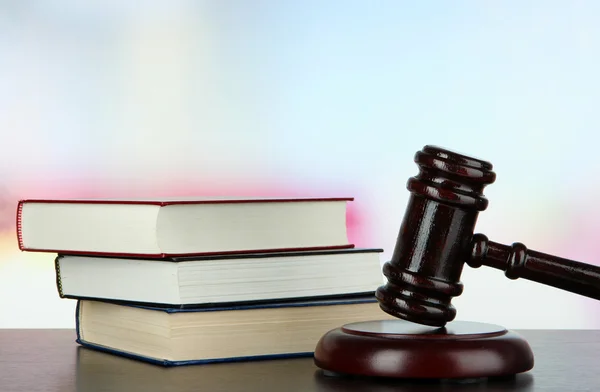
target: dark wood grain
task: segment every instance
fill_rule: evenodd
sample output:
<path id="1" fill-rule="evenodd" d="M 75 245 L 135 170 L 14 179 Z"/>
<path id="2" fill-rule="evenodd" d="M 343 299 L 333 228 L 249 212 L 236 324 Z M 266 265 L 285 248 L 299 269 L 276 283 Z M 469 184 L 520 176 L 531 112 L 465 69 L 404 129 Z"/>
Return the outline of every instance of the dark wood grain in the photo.
<path id="1" fill-rule="evenodd" d="M 460 278 L 464 263 L 476 268 L 484 265 L 505 271 L 505 275 L 511 279 L 522 278 L 588 297 L 600 300 L 600 267 L 527 249 L 522 243 L 516 242 L 510 246 L 489 241 L 485 235 L 473 233 L 479 212 L 487 208 L 488 202 L 483 193 L 485 186 L 494 182 L 496 177 L 491 163 L 434 146 L 426 146 L 413 158 L 419 169 L 419 173 L 408 180 L 407 186 L 410 196 L 400 228 L 391 260 L 384 264 L 383 272 L 388 282 L 377 289 L 376 295 L 382 310 L 396 317 L 429 326 L 443 326 L 455 318 L 457 311 L 451 303 L 452 298 L 461 295 L 463 288 Z"/>
<path id="2" fill-rule="evenodd" d="M 5 392 L 178 392 L 220 391 L 235 392 L 331 392 L 336 391 L 359 392 L 510 391 L 578 392 L 583 391 L 597 391 L 600 385 L 600 377 L 597 367 L 600 350 L 600 331 L 579 330 L 549 331 L 539 330 L 517 331 L 529 341 L 536 357 L 535 367 L 529 372 L 505 379 L 495 379 L 482 383 L 464 384 L 432 382 L 408 382 L 362 378 L 339 378 L 325 377 L 310 359 L 283 360 L 170 368 L 164 368 L 82 348 L 74 342 L 75 332 L 71 330 L 0 330 L 0 391 Z"/>
<path id="3" fill-rule="evenodd" d="M 427 327 L 404 320 L 397 319 L 352 323 L 330 331 L 321 338 L 316 347 L 314 356 L 315 364 L 324 370 L 338 374 L 410 379 L 467 379 L 506 376 L 528 371 L 533 367 L 534 357 L 530 347 L 525 339 L 518 334 L 497 325 L 462 321 L 454 321 L 441 328 Z"/>
<path id="4" fill-rule="evenodd" d="M 584 296 L 600 300 L 600 267 L 527 249 L 525 245 L 517 242 L 509 246 L 490 241 L 484 234 L 474 234 L 472 242 L 472 257 L 466 261 L 472 268 L 477 268 L 483 265 L 505 271 L 505 275 L 511 279 L 523 278 Z"/>
<path id="5" fill-rule="evenodd" d="M 420 170 L 417 176 L 409 178 L 407 186 L 410 196 L 400 228 L 391 260 L 384 265 L 383 272 L 388 282 L 378 289 L 376 294 L 382 309 L 393 316 L 426 325 L 443 326 L 455 318 L 456 311 L 451 302 L 452 297 L 458 296 L 464 291 L 460 278 L 464 263 L 470 253 L 470 244 L 479 211 L 486 210 L 488 203 L 483 194 L 484 186 L 494 182 L 495 178 L 491 163 L 459 154 L 437 147 L 425 146 L 422 151 L 417 151 L 414 160 Z"/>

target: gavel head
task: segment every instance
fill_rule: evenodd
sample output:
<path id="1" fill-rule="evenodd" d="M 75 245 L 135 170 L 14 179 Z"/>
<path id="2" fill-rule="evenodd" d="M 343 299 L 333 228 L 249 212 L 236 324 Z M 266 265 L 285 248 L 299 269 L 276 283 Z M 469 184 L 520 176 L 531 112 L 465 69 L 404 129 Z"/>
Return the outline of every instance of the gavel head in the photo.
<path id="1" fill-rule="evenodd" d="M 491 163 L 433 146 L 426 146 L 413 158 L 419 169 L 419 174 L 408 179 L 407 188 L 411 192 L 391 260 L 384 265 L 383 272 L 388 282 L 377 289 L 376 294 L 381 309 L 393 316 L 421 324 L 441 327 L 455 318 L 456 311 L 450 300 L 462 293 L 463 287 L 460 278 L 463 266 L 470 254 L 470 245 L 479 211 L 486 210 L 488 203 L 482 192 L 485 186 L 494 182 L 495 178 Z"/>

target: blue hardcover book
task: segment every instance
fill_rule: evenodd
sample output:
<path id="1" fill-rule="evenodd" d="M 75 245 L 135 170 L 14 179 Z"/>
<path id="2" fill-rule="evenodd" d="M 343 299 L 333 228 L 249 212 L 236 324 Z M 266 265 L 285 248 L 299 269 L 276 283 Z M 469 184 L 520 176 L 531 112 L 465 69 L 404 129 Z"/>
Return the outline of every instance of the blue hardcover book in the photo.
<path id="1" fill-rule="evenodd" d="M 340 297 L 371 292 L 384 282 L 379 257 L 383 249 L 357 249 L 302 252 L 241 254 L 224 256 L 176 257 L 162 259 L 120 258 L 60 254 L 55 258 L 56 282 L 59 295 L 63 298 L 82 300 L 96 300 L 170 308 L 188 308 L 224 306 L 230 303 L 253 302 L 262 302 L 266 303 L 296 299 Z"/>
<path id="2" fill-rule="evenodd" d="M 187 308 L 169 308 L 134 305 L 92 300 L 79 300 L 76 309 L 77 342 L 85 347 L 163 366 L 171 366 L 312 356 L 319 339 L 327 332 L 344 324 L 391 317 L 381 311 L 372 293 L 368 295 L 350 296 L 343 298 L 296 300 L 286 302 L 245 304 L 219 307 Z"/>

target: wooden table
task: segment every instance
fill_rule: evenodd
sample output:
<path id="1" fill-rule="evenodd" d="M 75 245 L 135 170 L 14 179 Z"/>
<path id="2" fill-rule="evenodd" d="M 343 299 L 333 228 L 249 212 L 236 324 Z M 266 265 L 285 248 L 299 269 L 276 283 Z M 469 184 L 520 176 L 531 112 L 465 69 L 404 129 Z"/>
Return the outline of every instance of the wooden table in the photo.
<path id="1" fill-rule="evenodd" d="M 438 391 L 554 391 L 559 392 L 600 391 L 600 331 L 573 331 L 533 330 L 519 331 L 529 342 L 535 354 L 536 364 L 532 371 L 512 378 L 468 383 L 387 381 L 329 377 L 323 376 L 310 359 L 299 359 L 168 368 L 164 368 L 85 349 L 74 343 L 75 333 L 71 330 L 0 330 L 0 392 L 73 392 L 153 391 L 170 392 L 190 391 L 265 392 L 357 391 L 372 392 Z"/>

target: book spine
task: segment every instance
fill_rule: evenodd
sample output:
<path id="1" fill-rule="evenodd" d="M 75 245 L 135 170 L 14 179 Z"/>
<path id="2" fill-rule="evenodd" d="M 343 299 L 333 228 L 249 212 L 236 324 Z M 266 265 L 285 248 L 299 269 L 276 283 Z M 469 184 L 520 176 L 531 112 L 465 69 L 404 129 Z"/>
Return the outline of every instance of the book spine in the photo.
<path id="1" fill-rule="evenodd" d="M 60 270 L 60 259 L 62 256 L 58 255 L 55 259 L 55 265 L 56 285 L 59 297 L 61 298 L 65 298 L 64 295 L 62 285 L 61 275 Z"/>
<path id="2" fill-rule="evenodd" d="M 16 231 L 19 249 L 24 250 L 23 240 L 22 229 L 22 217 L 23 203 L 21 200 L 18 204 L 17 208 L 16 221 Z"/>

